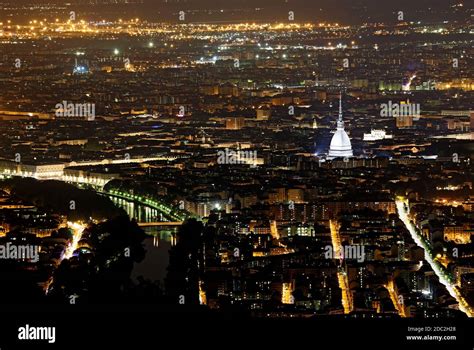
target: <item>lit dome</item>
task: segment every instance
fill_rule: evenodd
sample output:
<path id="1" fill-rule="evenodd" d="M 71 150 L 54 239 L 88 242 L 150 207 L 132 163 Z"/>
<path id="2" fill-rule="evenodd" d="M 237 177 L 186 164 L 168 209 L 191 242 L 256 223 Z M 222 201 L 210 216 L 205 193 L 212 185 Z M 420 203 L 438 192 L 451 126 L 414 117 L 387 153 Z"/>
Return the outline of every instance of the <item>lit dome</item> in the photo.
<path id="1" fill-rule="evenodd" d="M 351 143 L 350 139 L 344 129 L 338 129 L 333 136 L 330 146 L 329 155 L 331 157 L 352 157 L 353 155 Z"/>
<path id="2" fill-rule="evenodd" d="M 342 99 L 340 99 L 339 118 L 337 124 L 337 129 L 332 138 L 329 151 L 328 158 L 332 159 L 340 157 L 345 158 L 349 157 L 353 157 L 352 145 L 349 137 L 346 132 L 344 128 L 344 123 L 342 117 Z"/>

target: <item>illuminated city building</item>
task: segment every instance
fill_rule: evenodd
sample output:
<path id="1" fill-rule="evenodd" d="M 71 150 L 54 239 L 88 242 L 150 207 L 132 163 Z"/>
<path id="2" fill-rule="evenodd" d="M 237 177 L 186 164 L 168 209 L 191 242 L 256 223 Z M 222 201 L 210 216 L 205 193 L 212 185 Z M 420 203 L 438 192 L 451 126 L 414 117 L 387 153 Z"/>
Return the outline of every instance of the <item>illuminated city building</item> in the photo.
<path id="1" fill-rule="evenodd" d="M 364 141 L 375 141 L 387 139 L 392 139 L 393 137 L 393 135 L 387 135 L 386 131 L 384 130 L 379 130 L 373 129 L 372 128 L 371 133 L 365 133 L 364 136 Z"/>
<path id="2" fill-rule="evenodd" d="M 353 157 L 353 152 L 352 148 L 351 141 L 345 130 L 343 118 L 342 107 L 342 96 L 341 94 L 339 104 L 339 115 L 337 123 L 337 129 L 332 138 L 328 155 L 328 159 L 333 159 L 341 157 L 344 158 Z"/>

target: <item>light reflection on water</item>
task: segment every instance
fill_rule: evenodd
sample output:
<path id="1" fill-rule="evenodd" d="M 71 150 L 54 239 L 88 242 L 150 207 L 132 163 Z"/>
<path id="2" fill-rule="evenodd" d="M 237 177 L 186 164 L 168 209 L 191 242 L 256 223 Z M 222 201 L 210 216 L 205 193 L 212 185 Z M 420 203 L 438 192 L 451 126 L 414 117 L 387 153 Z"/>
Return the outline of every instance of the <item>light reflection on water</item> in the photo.
<path id="1" fill-rule="evenodd" d="M 145 258 L 139 263 L 135 263 L 132 273 L 132 279 L 136 280 L 137 277 L 141 276 L 146 279 L 149 279 L 153 281 L 158 280 L 163 283 L 165 276 L 166 278 L 167 269 L 169 262 L 169 251 L 172 246 L 172 238 L 174 230 L 152 227 L 146 227 L 144 230 L 148 237 L 144 240 L 144 245 L 146 252 Z"/>
<path id="2" fill-rule="evenodd" d="M 117 206 L 124 209 L 126 211 L 130 218 L 135 218 L 139 222 L 160 222 L 167 221 L 159 211 L 155 209 L 137 204 L 138 203 L 131 202 L 124 199 L 111 196 L 109 196 L 113 203 Z"/>

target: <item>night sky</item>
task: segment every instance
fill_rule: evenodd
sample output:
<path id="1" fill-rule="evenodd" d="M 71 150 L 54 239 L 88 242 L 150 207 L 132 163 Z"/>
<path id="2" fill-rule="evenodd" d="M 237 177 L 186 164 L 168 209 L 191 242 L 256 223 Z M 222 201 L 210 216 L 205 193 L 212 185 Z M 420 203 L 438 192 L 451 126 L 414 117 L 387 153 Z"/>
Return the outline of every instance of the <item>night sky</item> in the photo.
<path id="1" fill-rule="evenodd" d="M 456 19 L 469 20 L 468 2 L 464 1 L 463 15 L 459 16 L 451 6 L 463 0 L 400 0 L 396 1 L 368 0 L 222 0 L 73 0 L 65 1 L 55 0 L 0 0 L 0 3 L 9 3 L 15 6 L 22 4 L 49 4 L 53 3 L 65 5 L 68 11 L 73 9 L 80 12 L 83 18 L 90 20 L 105 19 L 113 20 L 117 18 L 138 17 L 155 22 L 173 22 L 176 18 L 176 13 L 181 10 L 194 12 L 187 18 L 191 22 L 217 22 L 228 21 L 232 22 L 247 21 L 263 22 L 280 21 L 285 21 L 290 10 L 295 12 L 295 21 L 326 21 L 353 24 L 381 22 L 396 22 L 396 13 L 401 10 L 405 12 L 405 18 L 409 21 L 440 21 Z M 35 9 L 30 11 L 18 10 L 13 13 L 5 13 L 0 7 L 0 19 L 10 16 L 19 20 L 27 20 L 43 11 L 47 17 L 49 11 Z"/>
<path id="2" fill-rule="evenodd" d="M 25 4 L 45 4 L 49 3 L 66 4 L 108 4 L 111 6 L 117 6 L 116 4 L 122 2 L 135 3 L 143 3 L 144 7 L 151 8 L 162 8 L 178 6 L 183 9 L 209 9 L 232 8 L 246 8 L 265 7 L 273 10 L 286 6 L 309 9 L 316 11 L 320 11 L 320 9 L 331 12 L 336 11 L 346 11 L 355 8 L 365 7 L 369 13 L 374 14 L 381 12 L 403 9 L 406 11 L 431 8 L 436 9 L 448 9 L 451 5 L 463 2 L 467 7 L 470 2 L 459 0 L 399 0 L 395 1 L 379 0 L 70 0 L 66 1 L 58 0 L 2 0 L 0 3 Z"/>

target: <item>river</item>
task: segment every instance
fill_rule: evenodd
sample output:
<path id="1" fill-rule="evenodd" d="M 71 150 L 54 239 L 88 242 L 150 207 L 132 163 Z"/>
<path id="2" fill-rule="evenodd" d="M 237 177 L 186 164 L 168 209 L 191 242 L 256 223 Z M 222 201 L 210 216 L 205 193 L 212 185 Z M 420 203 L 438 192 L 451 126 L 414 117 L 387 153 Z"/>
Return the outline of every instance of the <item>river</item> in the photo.
<path id="1" fill-rule="evenodd" d="M 136 263 L 132 272 L 132 279 L 135 280 L 140 277 L 154 281 L 160 281 L 162 286 L 166 275 L 169 262 L 169 251 L 172 245 L 177 227 L 143 227 L 144 232 L 147 234 L 144 244 L 146 251 L 145 257 L 140 263 Z M 115 205 L 124 209 L 131 218 L 135 218 L 139 222 L 162 222 L 167 221 L 157 210 L 139 204 L 115 197 L 109 197 Z"/>

